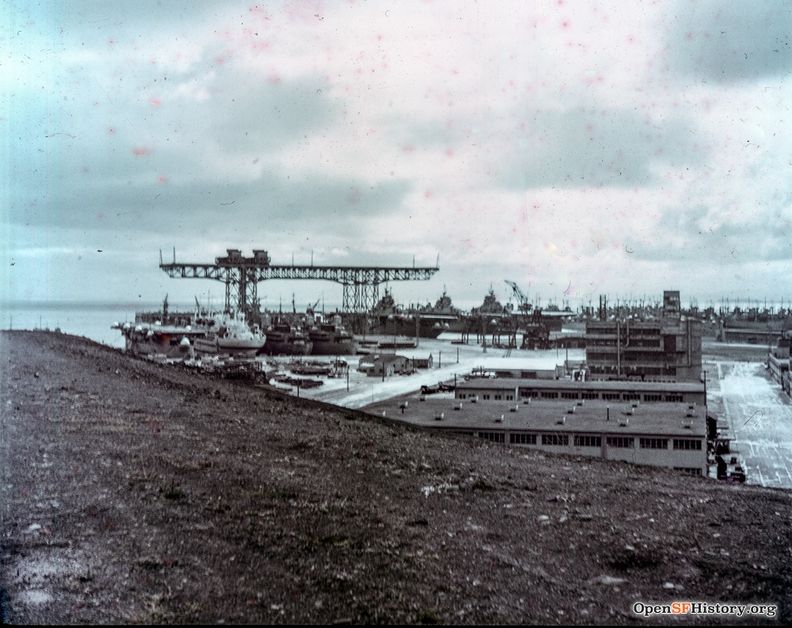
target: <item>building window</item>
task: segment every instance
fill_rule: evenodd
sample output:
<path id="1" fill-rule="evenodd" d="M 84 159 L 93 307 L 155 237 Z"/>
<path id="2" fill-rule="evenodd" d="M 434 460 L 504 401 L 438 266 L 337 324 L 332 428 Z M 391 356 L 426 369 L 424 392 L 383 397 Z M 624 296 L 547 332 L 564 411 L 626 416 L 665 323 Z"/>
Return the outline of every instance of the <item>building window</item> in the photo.
<path id="1" fill-rule="evenodd" d="M 565 399 L 577 399 L 578 397 L 577 393 L 573 392 L 561 392 L 561 397 Z"/>
<path id="2" fill-rule="evenodd" d="M 644 401 L 647 402 L 661 402 L 662 400 L 662 395 L 658 394 L 645 394 L 644 397 Z"/>
<path id="3" fill-rule="evenodd" d="M 700 439 L 673 439 L 673 450 L 701 450 L 702 446 L 702 443 Z"/>
<path id="4" fill-rule="evenodd" d="M 621 448 L 634 448 L 634 438 L 630 437 L 607 437 L 606 442 L 608 447 Z"/>
<path id="5" fill-rule="evenodd" d="M 466 394 L 464 393 L 460 393 L 458 398 L 460 399 L 464 399 L 466 398 Z"/>
<path id="6" fill-rule="evenodd" d="M 690 475 L 695 476 L 701 476 L 703 471 L 699 468 L 678 467 L 674 467 L 674 470 L 683 472 Z"/>
<path id="7" fill-rule="evenodd" d="M 599 393 L 595 392 L 582 392 L 581 394 L 581 398 L 584 399 L 598 399 L 599 397 Z"/>
<path id="8" fill-rule="evenodd" d="M 619 400 L 621 395 L 619 394 L 621 393 L 603 393 L 602 396 L 603 400 Z"/>
<path id="9" fill-rule="evenodd" d="M 507 395 L 506 398 L 506 400 L 513 400 L 513 395 Z"/>
<path id="10" fill-rule="evenodd" d="M 537 440 L 535 434 L 518 433 L 511 433 L 510 436 L 510 444 L 527 445 L 535 445 Z"/>
<path id="11" fill-rule="evenodd" d="M 574 447 L 601 447 L 601 437 L 597 436 L 579 435 L 574 435 Z"/>
<path id="12" fill-rule="evenodd" d="M 665 401 L 668 402 L 682 402 L 684 397 L 680 394 L 669 394 L 665 396 Z"/>
<path id="13" fill-rule="evenodd" d="M 490 395 L 488 394 L 484 394 L 483 397 L 484 400 L 488 400 L 490 399 Z"/>
<path id="14" fill-rule="evenodd" d="M 554 399 L 558 398 L 558 393 L 556 392 L 551 392 L 545 391 L 541 393 L 541 397 L 547 399 Z"/>
<path id="15" fill-rule="evenodd" d="M 499 443 L 505 443 L 505 433 L 501 432 L 478 432 L 477 434 L 479 438 L 492 442 Z"/>
<path id="16" fill-rule="evenodd" d="M 542 445 L 563 446 L 568 446 L 568 435 L 556 434 L 542 434 Z"/>
<path id="17" fill-rule="evenodd" d="M 521 390 L 519 395 L 523 398 L 537 398 L 540 396 L 539 395 L 538 391 L 534 390 Z"/>
<path id="18" fill-rule="evenodd" d="M 667 439 L 651 438 L 640 438 L 640 448 L 645 449 L 668 449 L 668 443 Z"/>
<path id="19" fill-rule="evenodd" d="M 500 395 L 495 395 L 494 398 L 494 400 L 501 400 L 502 396 Z"/>
<path id="20" fill-rule="evenodd" d="M 632 400 L 640 400 L 640 394 L 636 393 L 624 393 L 623 395 L 623 399 L 627 401 Z"/>

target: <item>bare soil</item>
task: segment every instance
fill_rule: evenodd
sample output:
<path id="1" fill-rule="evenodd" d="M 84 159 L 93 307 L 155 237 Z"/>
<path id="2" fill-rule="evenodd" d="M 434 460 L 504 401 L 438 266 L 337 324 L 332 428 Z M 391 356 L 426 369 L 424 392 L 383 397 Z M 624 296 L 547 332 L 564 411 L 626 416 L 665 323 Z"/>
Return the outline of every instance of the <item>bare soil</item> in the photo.
<path id="1" fill-rule="evenodd" d="M 778 622 L 792 622 L 792 494 L 784 491 L 723 484 L 666 471 L 589 459 L 549 455 L 394 426 L 364 414 L 293 399 L 245 383 L 216 379 L 181 368 L 152 364 L 80 338 L 48 333 L 6 332 L 0 334 L 0 586 L 0 619 L 19 623 L 180 622 L 634 623 L 644 621 L 631 613 L 632 602 L 688 600 L 779 604 Z M 686 616 L 683 622 L 735 622 L 735 618 Z"/>

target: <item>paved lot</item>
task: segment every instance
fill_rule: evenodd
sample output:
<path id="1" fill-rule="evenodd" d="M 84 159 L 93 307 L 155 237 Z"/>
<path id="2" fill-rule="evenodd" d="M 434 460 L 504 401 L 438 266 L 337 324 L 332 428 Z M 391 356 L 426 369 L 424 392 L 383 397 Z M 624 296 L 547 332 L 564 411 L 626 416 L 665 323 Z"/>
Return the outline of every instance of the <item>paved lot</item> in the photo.
<path id="1" fill-rule="evenodd" d="M 732 448 L 739 452 L 739 457 L 747 475 L 747 482 L 769 487 L 792 488 L 792 404 L 787 396 L 781 391 L 780 386 L 771 379 L 762 363 L 714 360 L 708 364 L 708 392 L 712 407 L 729 427 L 729 432 L 734 439 Z"/>

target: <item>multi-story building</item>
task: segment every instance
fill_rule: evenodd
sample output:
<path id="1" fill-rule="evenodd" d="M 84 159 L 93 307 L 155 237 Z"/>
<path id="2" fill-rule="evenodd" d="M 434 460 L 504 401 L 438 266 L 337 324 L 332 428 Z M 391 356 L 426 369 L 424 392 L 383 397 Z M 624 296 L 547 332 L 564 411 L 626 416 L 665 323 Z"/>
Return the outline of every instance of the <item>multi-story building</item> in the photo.
<path id="1" fill-rule="evenodd" d="M 681 316 L 679 291 L 665 291 L 664 296 L 664 305 L 662 317 L 649 320 L 624 319 L 589 321 L 586 326 L 586 359 L 590 379 L 609 380 L 628 379 L 646 381 L 701 381 L 701 329 L 699 321 Z"/>

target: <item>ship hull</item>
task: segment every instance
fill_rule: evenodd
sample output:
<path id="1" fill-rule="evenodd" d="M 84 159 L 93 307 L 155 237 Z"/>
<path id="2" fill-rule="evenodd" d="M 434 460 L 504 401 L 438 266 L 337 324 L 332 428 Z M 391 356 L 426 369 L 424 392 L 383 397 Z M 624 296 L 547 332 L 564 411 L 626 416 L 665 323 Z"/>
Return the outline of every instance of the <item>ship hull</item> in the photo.
<path id="1" fill-rule="evenodd" d="M 268 339 L 264 345 L 261 352 L 268 355 L 309 355 L 312 350 L 312 342 L 304 342 L 296 343 L 288 340 L 284 341 L 271 341 Z"/>
<path id="2" fill-rule="evenodd" d="M 354 340 L 345 339 L 337 340 L 333 339 L 329 340 L 313 339 L 311 355 L 354 355 L 358 349 Z"/>
<path id="3" fill-rule="evenodd" d="M 257 353 L 264 345 L 264 340 L 259 340 L 213 339 L 197 338 L 194 342 L 194 347 L 196 354 L 203 355 L 228 355 L 236 357 L 254 357 Z"/>
<path id="4" fill-rule="evenodd" d="M 390 320 L 376 322 L 368 328 L 368 334 L 414 337 L 416 336 L 416 326 L 414 321 Z M 437 325 L 429 320 L 422 320 L 418 326 L 418 337 L 430 339 L 436 338 L 442 333 L 449 330 L 441 325 Z"/>

